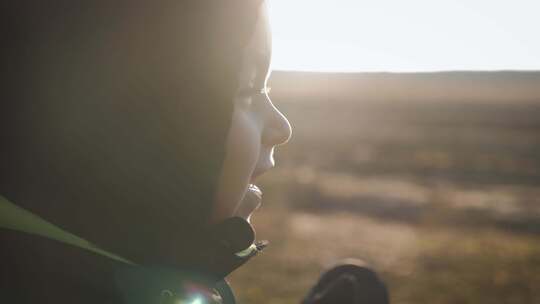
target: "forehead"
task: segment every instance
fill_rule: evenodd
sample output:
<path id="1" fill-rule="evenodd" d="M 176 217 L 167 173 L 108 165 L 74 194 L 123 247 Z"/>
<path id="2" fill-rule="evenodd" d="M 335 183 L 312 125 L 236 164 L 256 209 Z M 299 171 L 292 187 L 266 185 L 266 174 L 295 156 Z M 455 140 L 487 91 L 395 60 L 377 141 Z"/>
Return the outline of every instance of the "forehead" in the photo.
<path id="1" fill-rule="evenodd" d="M 248 45 L 252 47 L 257 49 L 261 56 L 265 56 L 269 57 L 271 49 L 271 33 L 267 10 L 265 5 L 261 5 L 253 34 Z"/>
<path id="2" fill-rule="evenodd" d="M 263 81 L 265 80 L 269 70 L 271 55 L 271 40 L 270 27 L 266 7 L 261 5 L 258 18 L 253 32 L 249 40 L 244 49 L 242 61 L 242 65 L 240 79 L 241 83 L 257 81 Z"/>

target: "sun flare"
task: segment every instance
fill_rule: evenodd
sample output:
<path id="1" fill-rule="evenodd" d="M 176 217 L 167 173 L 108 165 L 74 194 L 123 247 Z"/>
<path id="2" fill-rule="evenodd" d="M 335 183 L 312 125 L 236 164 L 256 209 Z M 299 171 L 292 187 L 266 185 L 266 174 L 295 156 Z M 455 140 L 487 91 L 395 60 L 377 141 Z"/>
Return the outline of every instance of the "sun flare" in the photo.
<path id="1" fill-rule="evenodd" d="M 414 0 L 407 1 L 395 0 L 363 1 L 337 0 L 332 1 L 312 0 L 270 0 L 269 4 L 273 34 L 273 69 L 278 70 L 330 71 L 421 71 L 450 70 L 527 70 L 540 69 L 540 39 L 538 33 L 540 21 L 537 15 L 540 10 L 540 2 L 533 0 L 504 1 L 500 0 L 456 0 L 436 1 Z"/>

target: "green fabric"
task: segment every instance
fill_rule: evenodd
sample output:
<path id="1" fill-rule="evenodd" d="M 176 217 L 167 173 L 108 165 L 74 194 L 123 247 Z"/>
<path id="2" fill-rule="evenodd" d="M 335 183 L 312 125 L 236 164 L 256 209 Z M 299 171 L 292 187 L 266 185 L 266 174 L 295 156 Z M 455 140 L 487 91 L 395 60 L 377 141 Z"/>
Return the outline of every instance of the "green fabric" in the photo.
<path id="1" fill-rule="evenodd" d="M 64 243 L 88 250 L 100 255 L 102 255 L 117 261 L 131 265 L 135 265 L 135 263 L 110 252 L 106 251 L 87 241 L 54 225 L 29 211 L 19 207 L 0 195 L 0 228 L 4 228 L 27 233 L 38 235 Z"/>

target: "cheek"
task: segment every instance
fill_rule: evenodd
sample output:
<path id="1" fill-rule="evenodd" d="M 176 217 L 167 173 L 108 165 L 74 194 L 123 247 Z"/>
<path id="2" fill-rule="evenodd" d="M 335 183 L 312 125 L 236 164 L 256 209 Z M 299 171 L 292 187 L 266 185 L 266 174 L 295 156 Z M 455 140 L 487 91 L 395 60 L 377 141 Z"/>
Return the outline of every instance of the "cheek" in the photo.
<path id="1" fill-rule="evenodd" d="M 256 123 L 247 113 L 239 111 L 235 111 L 231 124 L 227 140 L 227 146 L 226 153 L 216 195 L 213 219 L 220 220 L 231 217 L 244 195 L 258 160 L 261 147 L 261 134 L 260 129 Z"/>
<path id="2" fill-rule="evenodd" d="M 227 144 L 227 151 L 226 158 L 227 164 L 236 169 L 234 170 L 230 170 L 235 172 L 239 175 L 243 175 L 247 173 L 251 174 L 253 169 L 256 164 L 261 147 L 261 140 L 259 128 L 254 119 L 247 114 L 242 112 L 234 114 L 228 137 Z"/>

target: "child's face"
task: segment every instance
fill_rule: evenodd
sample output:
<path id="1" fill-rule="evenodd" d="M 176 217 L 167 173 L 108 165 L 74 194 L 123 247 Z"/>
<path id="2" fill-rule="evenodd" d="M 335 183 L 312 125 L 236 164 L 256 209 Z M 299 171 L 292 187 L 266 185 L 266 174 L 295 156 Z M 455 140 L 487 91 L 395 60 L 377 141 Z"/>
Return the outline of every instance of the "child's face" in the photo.
<path id="1" fill-rule="evenodd" d="M 239 87 L 234 102 L 234 110 L 227 140 L 226 154 L 218 186 L 211 222 L 215 223 L 233 216 L 240 216 L 249 221 L 251 213 L 259 207 L 261 197 L 249 186 L 255 182 L 255 178 L 274 166 L 273 151 L 276 145 L 285 144 L 291 135 L 291 128 L 288 121 L 273 104 L 266 93 L 266 82 L 269 72 L 271 49 L 271 40 L 267 16 L 266 7 L 261 5 L 262 11 L 258 19 L 255 31 L 244 51 L 242 66 L 239 75 Z"/>

